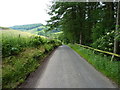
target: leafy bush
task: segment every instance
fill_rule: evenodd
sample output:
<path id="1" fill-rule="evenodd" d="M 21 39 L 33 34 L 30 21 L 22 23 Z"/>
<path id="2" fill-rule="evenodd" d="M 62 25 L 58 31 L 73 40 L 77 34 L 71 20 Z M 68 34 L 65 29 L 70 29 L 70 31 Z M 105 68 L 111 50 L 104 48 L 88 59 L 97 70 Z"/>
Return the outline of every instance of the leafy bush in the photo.
<path id="1" fill-rule="evenodd" d="M 55 40 L 50 40 L 46 42 L 49 44 L 55 44 Z"/>
<path id="2" fill-rule="evenodd" d="M 39 65 L 39 64 L 44 57 L 53 49 L 57 46 L 61 45 L 61 43 L 60 42 L 55 40 L 55 41 L 51 39 L 48 39 L 44 37 L 33 35 L 28 33 L 20 32 L 22 31 L 10 30 L 4 30 L 6 31 L 0 31 L 1 32 L 2 32 L 2 57 L 5 57 L 1 59 L 3 59 L 2 72 L 2 84 L 3 88 L 14 88 L 21 83 L 24 82 L 25 79 L 28 74 L 36 69 Z"/>
<path id="3" fill-rule="evenodd" d="M 53 49 L 53 45 L 49 44 L 45 44 L 44 46 L 45 50 L 45 53 L 47 53 Z"/>
<path id="4" fill-rule="evenodd" d="M 100 49 L 106 51 L 113 52 L 113 49 L 114 45 L 113 47 L 114 37 L 114 31 L 110 32 L 106 33 L 107 34 L 103 36 L 95 41 L 91 46 L 95 48 Z"/>
<path id="5" fill-rule="evenodd" d="M 96 24 L 92 29 L 92 35 L 91 35 L 94 43 L 94 41 L 95 41 L 102 36 L 105 32 L 105 31 L 101 23 L 96 23 Z"/>
<path id="6" fill-rule="evenodd" d="M 38 46 L 43 44 L 43 42 L 41 38 L 42 37 L 36 36 L 32 38 L 30 42 L 31 46 L 35 47 L 39 47 Z"/>
<path id="7" fill-rule="evenodd" d="M 28 38 L 32 35 L 31 34 L 25 33 L 19 31 L 13 30 L 6 30 L 4 31 L 0 31 L 1 32 L 2 32 L 2 56 L 4 57 L 12 55 L 16 55 L 17 54 L 21 51 L 22 51 L 23 48 L 29 46 L 30 38 Z"/>
<path id="8" fill-rule="evenodd" d="M 22 31 L 10 30 L 5 30 L 7 31 L 2 31 L 3 35 L 2 33 L 2 39 L 3 37 L 2 42 L 2 56 L 4 57 L 14 55 L 20 54 L 18 53 L 20 52 L 24 49 L 22 48 L 30 47 L 34 47 L 36 48 L 47 43 L 49 46 L 49 44 L 53 44 L 54 47 L 60 45 L 60 42 L 50 39 L 44 38 L 40 36 L 30 34 L 21 32 Z M 25 34 L 27 35 L 24 35 Z M 49 47 L 48 48 L 49 50 Z"/>
<path id="9" fill-rule="evenodd" d="M 40 51 L 38 52 L 33 55 L 33 59 L 37 60 L 41 60 L 39 59 L 43 58 L 44 54 L 42 51 Z"/>
<path id="10" fill-rule="evenodd" d="M 20 51 L 21 50 L 16 47 L 12 47 L 11 50 L 11 54 L 14 55 L 18 54 Z"/>

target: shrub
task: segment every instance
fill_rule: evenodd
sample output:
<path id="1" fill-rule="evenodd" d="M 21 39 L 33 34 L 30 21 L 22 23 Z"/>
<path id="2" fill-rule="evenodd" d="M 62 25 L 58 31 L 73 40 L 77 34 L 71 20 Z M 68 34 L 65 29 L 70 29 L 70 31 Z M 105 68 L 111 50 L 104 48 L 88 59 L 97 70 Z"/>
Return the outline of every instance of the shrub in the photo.
<path id="1" fill-rule="evenodd" d="M 50 40 L 46 42 L 48 43 L 46 44 L 55 44 L 55 40 Z"/>
<path id="2" fill-rule="evenodd" d="M 45 44 L 44 46 L 45 50 L 45 53 L 47 53 L 54 48 L 53 45 L 49 44 Z"/>
<path id="3" fill-rule="evenodd" d="M 39 60 L 44 56 L 43 52 L 40 51 L 38 52 L 33 55 L 33 59 L 38 60 Z"/>
<path id="4" fill-rule="evenodd" d="M 110 32 L 107 32 L 106 35 L 103 36 L 95 41 L 91 46 L 95 48 L 100 49 L 106 51 L 113 52 L 113 48 L 114 36 L 114 31 Z"/>
<path id="5" fill-rule="evenodd" d="M 11 54 L 13 55 L 17 55 L 20 51 L 21 50 L 16 47 L 12 47 L 11 50 Z"/>
<path id="6" fill-rule="evenodd" d="M 4 58 L 3 59 L 2 72 L 3 70 L 2 77 L 2 82 L 3 88 L 14 88 L 18 85 L 23 82 L 28 74 L 36 69 L 39 65 L 39 64 L 44 57 L 45 56 L 55 47 L 61 44 L 60 43 L 60 42 L 52 40 L 45 38 L 43 38 L 39 36 L 28 34 L 21 32 L 13 30 L 5 30 L 7 31 L 2 31 L 3 35 L 2 36 L 2 54 Z M 24 52 L 21 52 L 22 51 Z"/>
<path id="7" fill-rule="evenodd" d="M 43 44 L 41 37 L 36 36 L 32 38 L 30 42 L 31 46 L 35 47 L 39 47 L 38 46 Z"/>

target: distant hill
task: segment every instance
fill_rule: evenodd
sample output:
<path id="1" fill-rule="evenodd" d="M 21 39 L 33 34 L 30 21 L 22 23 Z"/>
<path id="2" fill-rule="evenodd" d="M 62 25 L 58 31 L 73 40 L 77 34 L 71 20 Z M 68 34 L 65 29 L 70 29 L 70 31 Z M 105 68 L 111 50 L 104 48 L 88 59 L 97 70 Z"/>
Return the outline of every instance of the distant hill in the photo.
<path id="1" fill-rule="evenodd" d="M 22 31 L 26 30 L 30 30 L 44 25 L 42 24 L 38 23 L 40 24 L 32 24 L 22 25 L 18 25 L 10 27 L 9 28 L 17 30 L 24 30 Z"/>
<path id="2" fill-rule="evenodd" d="M 47 31 L 48 29 L 48 27 L 42 24 L 29 24 L 25 25 L 19 25 L 11 27 L 8 27 L 15 30 L 18 30 L 31 33 L 34 34 L 35 34 L 47 37 L 56 38 L 56 36 L 59 36 L 56 34 L 60 34 L 61 31 L 59 30 L 55 30 Z"/>

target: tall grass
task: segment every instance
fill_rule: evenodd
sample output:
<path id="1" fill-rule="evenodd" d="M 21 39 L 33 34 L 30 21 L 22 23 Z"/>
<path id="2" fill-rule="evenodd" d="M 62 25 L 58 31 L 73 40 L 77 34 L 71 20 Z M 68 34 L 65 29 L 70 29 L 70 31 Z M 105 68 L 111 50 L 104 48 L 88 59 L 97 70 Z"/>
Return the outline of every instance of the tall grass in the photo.
<path id="1" fill-rule="evenodd" d="M 115 61 L 111 62 L 110 59 L 111 61 L 111 57 L 109 57 L 109 56 L 98 53 L 94 52 L 96 51 L 91 50 L 81 47 L 78 45 L 68 45 L 73 49 L 84 58 L 90 63 L 98 70 L 108 77 L 114 81 L 119 85 L 120 85 L 120 72 L 119 68 L 120 62 L 119 61 Z"/>
<path id="2" fill-rule="evenodd" d="M 2 72 L 3 70 L 2 76 L 2 80 L 3 80 L 2 84 L 3 88 L 14 88 L 21 83 L 24 82 L 25 79 L 28 74 L 33 71 L 39 66 L 42 59 L 52 50 L 56 47 L 60 45 L 61 43 L 59 41 L 48 39 L 47 38 L 36 35 L 30 34 L 25 32 L 14 30 L 2 30 L 0 33 L 2 32 L 2 38 L 0 38 L 2 41 L 2 62 L 3 60 L 2 67 Z"/>
<path id="3" fill-rule="evenodd" d="M 38 48 L 37 47 L 46 43 L 49 42 L 47 41 L 53 41 L 48 39 L 47 38 L 36 35 L 35 35 L 25 32 L 14 30 L 4 30 L 0 31 L 1 33 L 2 31 L 2 39 L 3 37 L 2 42 L 2 47 L 3 45 L 2 50 L 2 56 L 4 57 L 12 55 L 16 55 L 17 54 L 23 50 L 23 48 L 30 47 L 34 47 Z M 56 41 L 53 43 L 51 42 L 51 44 L 55 44 L 54 45 L 60 42 Z"/>
<path id="4" fill-rule="evenodd" d="M 33 35 L 28 33 L 23 32 L 15 30 L 3 30 L 1 31 L 0 32 L 2 32 L 2 47 L 3 45 L 2 49 L 2 53 L 3 57 L 6 56 L 13 55 L 11 54 L 16 54 L 21 51 L 22 48 L 24 47 L 31 46 L 29 45 Z"/>

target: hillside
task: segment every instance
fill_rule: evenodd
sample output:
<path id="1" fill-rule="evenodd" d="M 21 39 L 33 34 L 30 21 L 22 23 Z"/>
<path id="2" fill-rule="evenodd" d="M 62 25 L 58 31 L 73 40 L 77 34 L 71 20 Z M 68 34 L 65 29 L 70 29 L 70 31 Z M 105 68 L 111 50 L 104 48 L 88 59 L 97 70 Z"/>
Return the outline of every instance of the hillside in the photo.
<path id="1" fill-rule="evenodd" d="M 30 30 L 44 25 L 37 23 L 39 24 L 32 24 L 22 25 L 18 25 L 10 27 L 9 28 L 17 30 L 24 30 L 22 31 L 26 30 Z"/>
<path id="2" fill-rule="evenodd" d="M 48 27 L 42 24 L 29 24 L 25 25 L 19 25 L 11 27 L 8 27 L 15 30 L 18 30 L 31 33 L 34 34 L 48 37 L 53 38 L 57 38 L 61 32 L 60 30 L 55 30 L 47 31 L 48 29 Z"/>
<path id="3" fill-rule="evenodd" d="M 0 34 L 2 34 L 2 37 L 0 37 L 0 41 L 2 41 L 2 57 L 1 55 L 2 61 L 2 75 L 0 75 L 1 78 L 2 76 L 2 87 L 4 88 L 8 88 L 12 89 L 17 87 L 19 85 L 24 82 L 27 77 L 30 73 L 35 71 L 42 63 L 45 59 L 45 57 L 49 55 L 49 53 L 53 50 L 58 46 L 62 44 L 57 40 L 55 40 L 43 37 L 43 36 L 31 34 L 29 33 L 17 30 L 0 30 Z M 1 83 L 1 79 L 0 81 Z"/>

